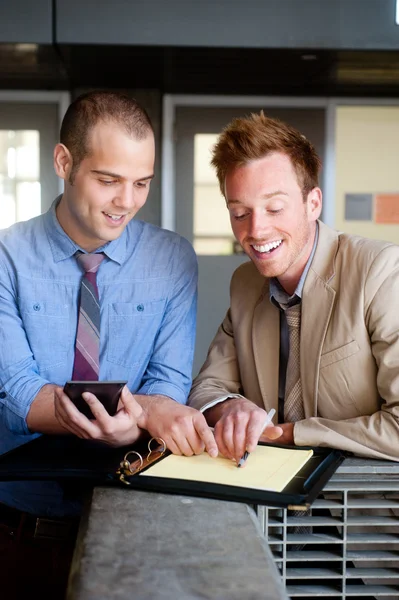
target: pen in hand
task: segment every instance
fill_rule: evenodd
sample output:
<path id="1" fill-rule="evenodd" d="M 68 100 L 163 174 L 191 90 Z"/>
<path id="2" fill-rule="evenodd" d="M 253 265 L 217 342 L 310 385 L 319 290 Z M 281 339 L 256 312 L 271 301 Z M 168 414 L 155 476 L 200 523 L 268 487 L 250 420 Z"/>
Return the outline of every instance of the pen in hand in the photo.
<path id="1" fill-rule="evenodd" d="M 276 411 L 273 407 L 267 414 L 261 433 L 263 433 L 263 432 L 267 426 L 267 425 L 271 423 Z M 237 467 L 242 467 L 245 463 L 250 453 L 246 450 L 237 465 Z"/>

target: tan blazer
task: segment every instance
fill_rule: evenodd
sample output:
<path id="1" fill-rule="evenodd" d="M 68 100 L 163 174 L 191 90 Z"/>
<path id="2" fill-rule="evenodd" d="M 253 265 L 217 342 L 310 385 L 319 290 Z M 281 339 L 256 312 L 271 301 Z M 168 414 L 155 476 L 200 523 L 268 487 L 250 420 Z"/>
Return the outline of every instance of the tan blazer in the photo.
<path id="1" fill-rule="evenodd" d="M 316 251 L 303 288 L 300 354 L 300 362 L 305 418 L 294 425 L 294 438 L 297 445 L 329 446 L 351 451 L 358 455 L 399 461 L 399 245 L 338 233 L 319 221 L 319 237 Z M 193 384 L 188 404 L 200 409 L 210 402 L 230 394 L 241 394 L 266 409 L 277 408 L 278 400 L 279 348 L 280 341 L 279 310 L 269 301 L 269 281 L 260 275 L 251 261 L 237 268 L 232 278 L 230 308 L 213 341 L 205 363 Z"/>

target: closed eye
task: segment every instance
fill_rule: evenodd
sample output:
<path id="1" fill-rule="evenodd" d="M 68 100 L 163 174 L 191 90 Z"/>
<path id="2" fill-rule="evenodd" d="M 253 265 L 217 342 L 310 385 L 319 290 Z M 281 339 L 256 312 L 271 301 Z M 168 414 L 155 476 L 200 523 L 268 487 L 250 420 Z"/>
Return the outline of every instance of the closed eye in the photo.
<path id="1" fill-rule="evenodd" d="M 249 213 L 243 213 L 245 214 L 235 215 L 233 214 L 232 216 L 234 220 L 238 221 L 242 221 L 243 220 L 247 217 Z"/>
<path id="2" fill-rule="evenodd" d="M 118 183 L 118 180 L 112 180 L 100 179 L 98 180 L 101 185 L 109 186 L 114 184 Z"/>
<path id="3" fill-rule="evenodd" d="M 150 186 L 150 180 L 145 180 L 147 181 L 139 181 L 136 183 L 136 187 L 141 188 L 146 188 Z"/>

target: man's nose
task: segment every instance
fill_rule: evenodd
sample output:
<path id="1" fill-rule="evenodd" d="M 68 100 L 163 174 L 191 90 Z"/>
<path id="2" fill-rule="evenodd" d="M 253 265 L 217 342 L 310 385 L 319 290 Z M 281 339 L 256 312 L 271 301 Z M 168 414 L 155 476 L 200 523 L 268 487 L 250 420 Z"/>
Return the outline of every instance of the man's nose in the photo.
<path id="1" fill-rule="evenodd" d="M 119 207 L 129 209 L 135 206 L 135 195 L 133 186 L 129 185 L 124 185 L 120 193 L 114 200 L 114 204 Z"/>
<path id="2" fill-rule="evenodd" d="M 262 212 L 256 212 L 254 211 L 250 218 L 250 228 L 249 235 L 256 239 L 260 239 L 265 237 L 271 228 L 271 224 L 270 219 L 266 213 Z"/>

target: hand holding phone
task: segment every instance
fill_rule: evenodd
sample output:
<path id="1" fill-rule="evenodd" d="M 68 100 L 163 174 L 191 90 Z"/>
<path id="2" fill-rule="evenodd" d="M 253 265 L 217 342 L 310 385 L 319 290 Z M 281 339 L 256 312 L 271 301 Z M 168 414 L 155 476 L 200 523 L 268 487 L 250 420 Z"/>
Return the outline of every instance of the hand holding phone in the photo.
<path id="1" fill-rule="evenodd" d="M 82 396 L 83 392 L 89 392 L 95 395 L 97 399 L 101 402 L 107 411 L 111 416 L 115 415 L 122 390 L 127 381 L 67 381 L 64 387 L 64 392 L 81 412 L 89 419 L 94 419 L 91 409 Z"/>

